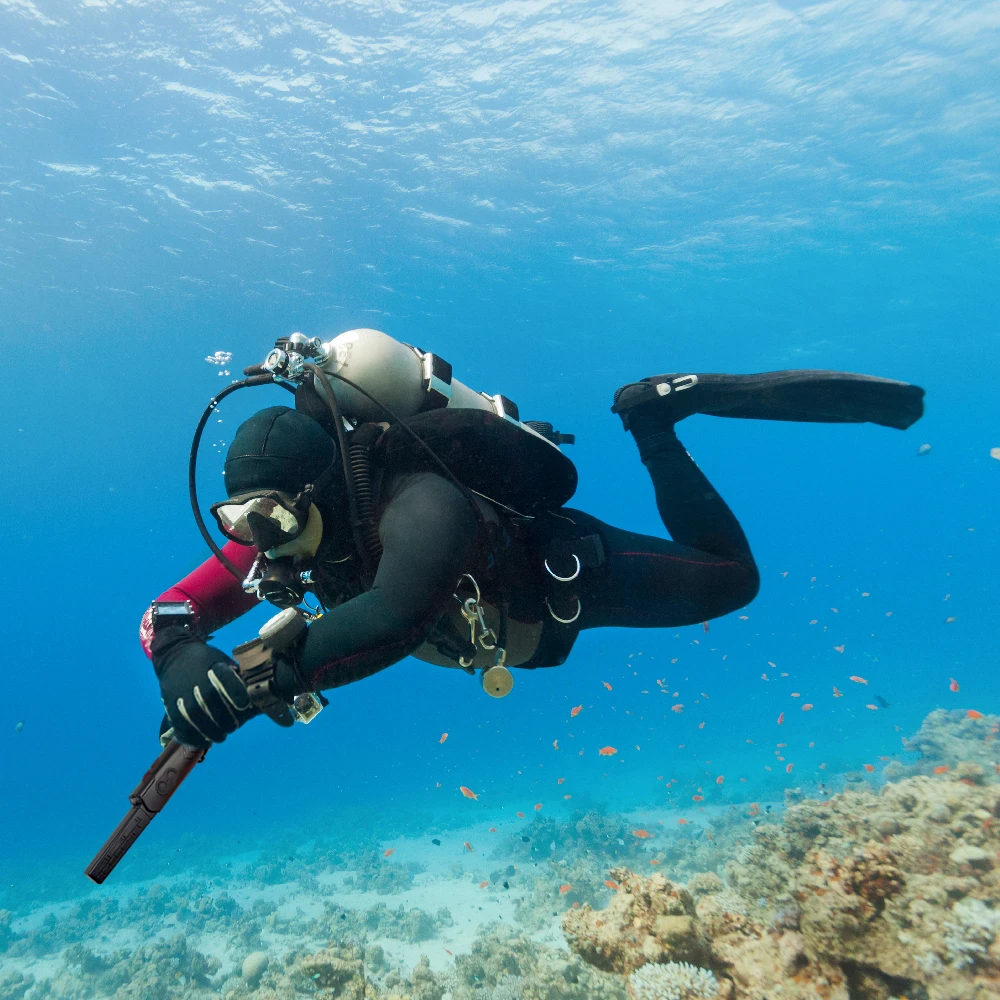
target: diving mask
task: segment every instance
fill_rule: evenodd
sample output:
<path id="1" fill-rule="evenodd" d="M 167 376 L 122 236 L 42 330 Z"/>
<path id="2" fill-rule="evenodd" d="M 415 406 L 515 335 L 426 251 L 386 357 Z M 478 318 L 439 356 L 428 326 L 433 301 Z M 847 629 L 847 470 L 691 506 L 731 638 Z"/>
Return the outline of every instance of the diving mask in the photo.
<path id="1" fill-rule="evenodd" d="M 296 538 L 306 526 L 309 513 L 311 489 L 295 496 L 276 490 L 243 494 L 215 504 L 210 509 L 222 533 L 239 544 L 249 546 L 253 545 L 263 552 L 284 544 Z"/>

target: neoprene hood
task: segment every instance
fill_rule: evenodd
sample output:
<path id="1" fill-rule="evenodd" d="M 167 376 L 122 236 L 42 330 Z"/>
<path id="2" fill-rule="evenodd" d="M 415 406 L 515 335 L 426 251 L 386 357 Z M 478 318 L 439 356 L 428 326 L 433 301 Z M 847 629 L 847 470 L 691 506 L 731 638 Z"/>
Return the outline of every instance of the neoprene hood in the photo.
<path id="1" fill-rule="evenodd" d="M 313 483 L 330 467 L 337 454 L 335 443 L 319 423 L 304 413 L 281 405 L 259 411 L 241 424 L 228 451 L 224 471 L 227 495 L 231 497 L 259 490 L 277 490 L 297 494 L 308 484 Z"/>

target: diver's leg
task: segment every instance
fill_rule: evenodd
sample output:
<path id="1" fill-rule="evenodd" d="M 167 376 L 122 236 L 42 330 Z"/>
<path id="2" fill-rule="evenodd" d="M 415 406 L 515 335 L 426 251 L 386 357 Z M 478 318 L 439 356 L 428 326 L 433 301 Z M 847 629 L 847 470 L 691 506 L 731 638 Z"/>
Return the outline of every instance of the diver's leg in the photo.
<path id="1" fill-rule="evenodd" d="M 654 487 L 659 514 L 673 541 L 626 531 L 595 521 L 589 527 L 600 534 L 606 546 L 606 563 L 592 591 L 583 598 L 580 627 L 671 627 L 696 623 L 734 611 L 752 600 L 759 589 L 759 575 L 746 538 L 735 516 L 678 440 L 671 420 L 657 412 L 636 413 L 630 428 Z"/>

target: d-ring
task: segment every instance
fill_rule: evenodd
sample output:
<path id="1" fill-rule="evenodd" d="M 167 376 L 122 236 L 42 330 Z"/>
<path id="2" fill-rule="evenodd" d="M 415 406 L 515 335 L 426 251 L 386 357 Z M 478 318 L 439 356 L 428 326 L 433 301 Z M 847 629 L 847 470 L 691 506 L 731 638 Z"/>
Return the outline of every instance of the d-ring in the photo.
<path id="1" fill-rule="evenodd" d="M 579 575 L 581 571 L 581 564 L 580 560 L 575 554 L 571 553 L 575 563 L 575 569 L 571 576 L 559 576 L 551 568 L 547 559 L 544 560 L 544 566 L 546 570 L 552 578 L 559 582 L 570 582 L 576 579 Z"/>
<path id="2" fill-rule="evenodd" d="M 566 619 L 559 617 L 553 610 L 547 596 L 545 600 L 548 610 L 552 618 L 558 622 L 564 624 L 569 624 L 574 622 L 579 618 L 582 611 L 582 606 L 581 601 L 577 597 L 577 609 L 573 617 Z"/>

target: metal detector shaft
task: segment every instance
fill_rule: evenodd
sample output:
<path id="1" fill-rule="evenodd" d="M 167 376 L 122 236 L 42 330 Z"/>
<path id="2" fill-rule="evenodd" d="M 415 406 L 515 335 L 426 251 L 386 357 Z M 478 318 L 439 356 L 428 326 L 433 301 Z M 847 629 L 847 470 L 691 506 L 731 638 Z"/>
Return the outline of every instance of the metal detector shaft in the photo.
<path id="1" fill-rule="evenodd" d="M 208 750 L 186 747 L 172 739 L 147 772 L 129 797 L 132 807 L 85 870 L 86 876 L 97 884 L 103 883 L 146 827 L 163 807 L 195 765 L 203 759 Z"/>

